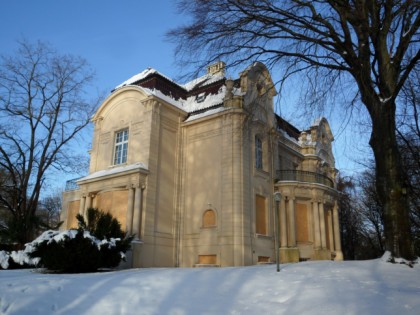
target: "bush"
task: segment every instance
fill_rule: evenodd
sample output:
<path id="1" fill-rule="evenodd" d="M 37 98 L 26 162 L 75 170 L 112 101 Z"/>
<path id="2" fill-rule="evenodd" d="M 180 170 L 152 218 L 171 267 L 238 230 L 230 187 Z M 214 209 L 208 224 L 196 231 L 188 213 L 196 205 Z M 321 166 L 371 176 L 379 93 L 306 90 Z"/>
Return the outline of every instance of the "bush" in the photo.
<path id="1" fill-rule="evenodd" d="M 18 244 L 4 244 L 0 243 L 0 251 L 5 251 L 10 252 L 14 250 L 18 250 Z"/>
<path id="2" fill-rule="evenodd" d="M 87 212 L 87 223 L 81 215 L 77 215 L 79 226 L 78 230 L 69 230 L 61 232 L 53 231 L 46 231 L 41 236 L 31 243 L 27 243 L 27 249 L 31 258 L 39 258 L 39 264 L 49 270 L 60 272 L 72 273 L 83 272 L 93 272 L 103 268 L 115 268 L 124 258 L 124 254 L 130 247 L 133 236 L 126 236 L 122 230 L 119 222 L 108 213 L 105 213 L 96 209 L 90 208 Z"/>
<path id="3" fill-rule="evenodd" d="M 90 234 L 90 232 L 80 229 L 76 230 L 70 230 L 61 232 L 51 231 L 46 231 L 37 239 L 28 245 L 33 247 L 29 255 L 31 257 L 40 257 L 39 264 L 51 271 L 71 273 L 84 272 L 94 272 L 101 268 L 111 268 L 116 267 L 124 256 L 122 251 L 121 240 L 112 238 L 108 239 L 100 240 Z"/>
<path id="4" fill-rule="evenodd" d="M 9 265 L 10 254 L 8 252 L 1 250 L 0 251 L 0 269 L 8 269 Z"/>
<path id="5" fill-rule="evenodd" d="M 78 222 L 79 229 L 82 229 L 88 231 L 97 238 L 101 240 L 108 238 L 116 238 L 125 239 L 125 233 L 126 232 L 122 231 L 120 223 L 109 213 L 101 211 L 96 208 L 88 208 L 86 213 L 87 219 L 87 223 L 83 216 L 79 214 L 76 215 Z M 133 239 L 131 237 L 130 241 Z"/>
<path id="6" fill-rule="evenodd" d="M 8 251 L 0 250 L 0 269 L 21 269 L 32 268 L 36 266 L 40 260 L 36 258 L 34 259 L 30 258 L 27 251 Z"/>

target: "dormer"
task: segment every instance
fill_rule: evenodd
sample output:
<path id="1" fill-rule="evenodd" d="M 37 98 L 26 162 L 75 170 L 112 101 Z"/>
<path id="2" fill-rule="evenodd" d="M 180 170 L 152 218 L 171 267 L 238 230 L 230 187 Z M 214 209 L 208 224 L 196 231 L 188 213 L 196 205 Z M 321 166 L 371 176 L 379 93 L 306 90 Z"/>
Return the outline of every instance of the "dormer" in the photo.
<path id="1" fill-rule="evenodd" d="M 244 92 L 244 106 L 253 117 L 253 121 L 259 121 L 272 127 L 274 126 L 275 120 L 273 104 L 273 98 L 277 93 L 270 74 L 265 65 L 259 62 L 256 62 L 244 71 L 240 73 L 240 87 L 243 94 Z"/>

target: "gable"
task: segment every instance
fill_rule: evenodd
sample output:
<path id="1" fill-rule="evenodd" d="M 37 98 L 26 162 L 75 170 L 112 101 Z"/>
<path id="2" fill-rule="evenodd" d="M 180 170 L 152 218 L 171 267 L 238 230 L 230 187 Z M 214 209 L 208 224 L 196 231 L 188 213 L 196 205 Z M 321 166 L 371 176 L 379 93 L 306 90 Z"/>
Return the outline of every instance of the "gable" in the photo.
<path id="1" fill-rule="evenodd" d="M 123 103 L 126 102 L 137 103 L 141 100 L 146 98 L 151 95 L 148 91 L 140 87 L 136 86 L 128 86 L 120 89 L 116 91 L 106 98 L 105 100 L 98 109 L 92 118 L 94 122 L 104 119 L 106 117 L 113 111 Z"/>

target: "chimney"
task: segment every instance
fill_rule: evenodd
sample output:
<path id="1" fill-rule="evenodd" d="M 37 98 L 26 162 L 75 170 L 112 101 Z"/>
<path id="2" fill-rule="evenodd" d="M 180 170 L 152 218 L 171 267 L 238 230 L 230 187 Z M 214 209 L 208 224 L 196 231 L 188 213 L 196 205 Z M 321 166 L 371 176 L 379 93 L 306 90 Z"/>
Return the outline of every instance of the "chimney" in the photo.
<path id="1" fill-rule="evenodd" d="M 207 69 L 207 73 L 213 75 L 217 75 L 224 76 L 225 74 L 225 68 L 226 66 L 224 62 L 220 61 L 208 66 Z"/>

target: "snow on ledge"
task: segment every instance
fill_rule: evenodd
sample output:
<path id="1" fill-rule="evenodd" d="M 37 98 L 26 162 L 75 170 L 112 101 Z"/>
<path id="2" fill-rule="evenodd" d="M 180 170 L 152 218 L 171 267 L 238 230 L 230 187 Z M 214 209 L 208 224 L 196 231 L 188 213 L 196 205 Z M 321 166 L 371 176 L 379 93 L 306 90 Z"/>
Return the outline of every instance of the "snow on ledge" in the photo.
<path id="1" fill-rule="evenodd" d="M 213 114 L 219 113 L 229 109 L 230 108 L 227 108 L 222 106 L 212 109 L 210 109 L 202 113 L 196 114 L 191 116 L 185 120 L 185 122 L 189 122 L 192 121 L 205 117 L 209 116 Z"/>
<path id="2" fill-rule="evenodd" d="M 81 182 L 98 178 L 122 173 L 129 171 L 140 169 L 148 171 L 147 166 L 140 162 L 138 162 L 133 164 L 117 167 L 113 167 L 108 169 L 95 172 L 89 175 L 78 180 L 77 182 Z"/>

